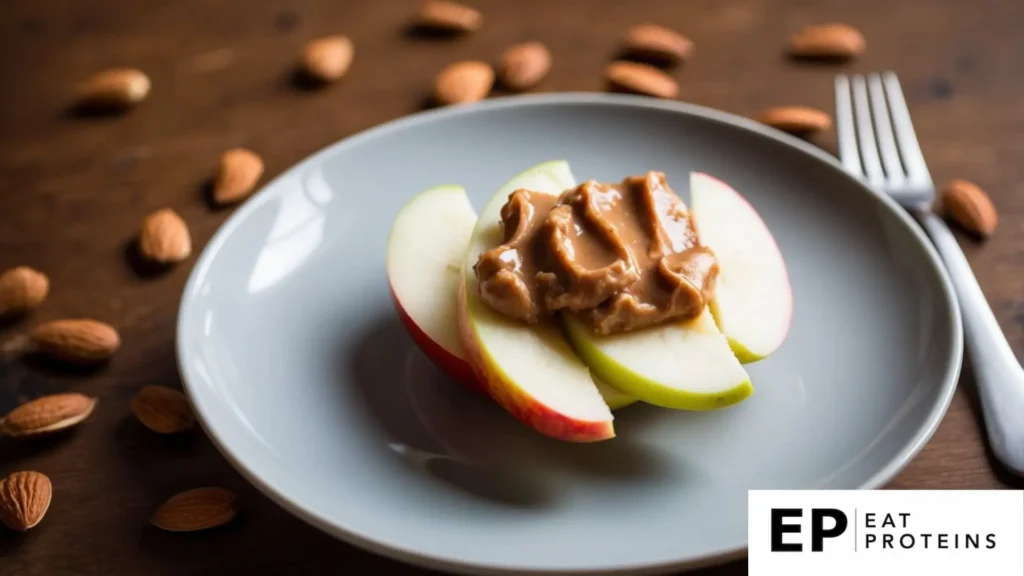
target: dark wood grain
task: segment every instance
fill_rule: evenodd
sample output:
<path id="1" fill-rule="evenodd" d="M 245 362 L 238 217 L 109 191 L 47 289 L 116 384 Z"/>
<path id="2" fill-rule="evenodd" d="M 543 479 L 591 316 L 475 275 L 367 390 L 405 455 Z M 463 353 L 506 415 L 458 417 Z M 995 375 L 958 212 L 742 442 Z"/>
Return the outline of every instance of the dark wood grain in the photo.
<path id="1" fill-rule="evenodd" d="M 782 50 L 787 34 L 805 24 L 839 19 L 862 29 L 868 41 L 867 55 L 842 69 L 860 71 L 893 69 L 902 77 L 925 153 L 937 182 L 956 176 L 973 180 L 990 192 L 1001 214 L 998 232 L 984 245 L 963 237 L 964 248 L 1015 350 L 1024 351 L 1024 144 L 1023 35 L 1024 5 L 1018 1 L 912 0 L 633 0 L 473 0 L 486 16 L 483 30 L 460 40 L 413 37 L 404 31 L 414 1 L 301 0 L 140 2 L 128 0 L 4 0 L 0 10 L 0 269 L 26 263 L 48 273 L 52 283 L 51 298 L 30 319 L 0 326 L 0 338 L 10 339 L 37 322 L 67 316 L 91 316 L 118 326 L 125 347 L 105 369 L 72 375 L 6 357 L 0 363 L 0 413 L 43 393 L 74 389 L 100 397 L 99 408 L 87 424 L 66 435 L 30 443 L 0 443 L 0 476 L 21 468 L 45 471 L 54 481 L 54 502 L 41 527 L 24 535 L 0 531 L 0 572 L 12 575 L 117 574 L 427 574 L 342 544 L 290 516 L 248 486 L 200 433 L 160 439 L 135 422 L 128 408 L 131 396 L 143 384 L 179 385 L 172 346 L 176 308 L 189 266 L 142 278 L 131 266 L 130 244 L 142 216 L 169 205 L 187 220 L 199 249 L 230 213 L 208 208 L 202 190 L 222 149 L 242 144 L 262 153 L 270 177 L 327 143 L 420 109 L 437 70 L 456 58 L 495 59 L 510 43 L 538 38 L 553 50 L 554 69 L 539 91 L 601 90 L 601 72 L 627 25 L 651 21 L 676 28 L 695 40 L 696 57 L 672 73 L 682 83 L 682 99 L 749 116 L 770 105 L 801 104 L 832 110 L 831 79 L 836 67 L 788 62 Z M 967 370 L 946 419 L 920 456 L 891 484 L 896 488 L 997 488 L 1022 486 L 993 464 L 980 428 L 973 383 Z M 179 490 L 212 483 L 236 490 L 245 506 L 238 521 L 223 529 L 198 535 L 171 535 L 145 527 L 156 504 Z M 125 65 L 143 68 L 154 82 L 151 97 L 136 109 L 118 117 L 82 118 L 69 112 L 73 85 L 99 69 Z M 298 52 L 307 39 L 339 31 L 353 37 L 357 54 L 349 76 L 322 91 L 299 90 L 290 81 Z M 699 573 L 719 576 L 746 573 L 743 562 Z M 835 147 L 833 134 L 818 139 L 827 150 Z"/>

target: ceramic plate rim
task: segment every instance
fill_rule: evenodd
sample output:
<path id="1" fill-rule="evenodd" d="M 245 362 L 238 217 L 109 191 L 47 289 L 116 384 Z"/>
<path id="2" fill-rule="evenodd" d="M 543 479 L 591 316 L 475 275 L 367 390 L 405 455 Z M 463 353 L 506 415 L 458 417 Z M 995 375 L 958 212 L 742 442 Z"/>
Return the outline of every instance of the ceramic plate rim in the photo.
<path id="1" fill-rule="evenodd" d="M 856 188 L 876 201 L 906 226 L 925 253 L 929 264 L 937 273 L 949 312 L 955 353 L 948 360 L 939 392 L 939 399 L 923 425 L 891 460 L 857 489 L 878 489 L 899 473 L 933 436 L 949 407 L 962 366 L 963 344 L 961 314 L 949 276 L 930 240 L 907 212 L 888 196 L 870 188 L 860 180 L 846 173 L 838 159 L 810 143 L 738 115 L 687 102 L 658 100 L 640 96 L 578 92 L 552 94 L 519 95 L 491 99 L 470 105 L 455 106 L 420 112 L 383 123 L 346 137 L 314 152 L 270 180 L 219 227 L 196 260 L 185 285 L 179 305 L 175 339 L 177 364 L 182 383 L 201 425 L 216 448 L 243 477 L 269 498 L 289 512 L 326 533 L 371 552 L 426 568 L 471 574 L 534 574 L 542 572 L 556 574 L 650 574 L 676 570 L 690 570 L 746 557 L 747 545 L 708 551 L 703 557 L 664 562 L 623 566 L 600 571 L 581 569 L 504 568 L 463 562 L 457 558 L 413 551 L 366 535 L 336 523 L 265 482 L 221 438 L 204 402 L 189 380 L 186 366 L 189 353 L 184 343 L 184 319 L 192 302 L 191 296 L 222 245 L 242 221 L 271 195 L 279 182 L 292 173 L 365 141 L 415 126 L 467 114 L 482 114 L 508 108 L 560 105 L 607 105 L 660 111 L 697 117 L 731 126 L 801 152 L 830 167 L 837 176 L 855 184 Z"/>

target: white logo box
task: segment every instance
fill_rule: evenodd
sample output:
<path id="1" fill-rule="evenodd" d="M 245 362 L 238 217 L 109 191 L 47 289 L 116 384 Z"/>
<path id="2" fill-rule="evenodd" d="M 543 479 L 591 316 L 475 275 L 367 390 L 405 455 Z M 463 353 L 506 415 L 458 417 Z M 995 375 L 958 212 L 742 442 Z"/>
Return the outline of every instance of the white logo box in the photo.
<path id="1" fill-rule="evenodd" d="M 912 491 L 890 490 L 858 491 L 752 491 L 748 496 L 748 572 L 750 576 L 865 576 L 926 574 L 934 576 L 977 574 L 987 576 L 1024 576 L 1024 491 Z"/>

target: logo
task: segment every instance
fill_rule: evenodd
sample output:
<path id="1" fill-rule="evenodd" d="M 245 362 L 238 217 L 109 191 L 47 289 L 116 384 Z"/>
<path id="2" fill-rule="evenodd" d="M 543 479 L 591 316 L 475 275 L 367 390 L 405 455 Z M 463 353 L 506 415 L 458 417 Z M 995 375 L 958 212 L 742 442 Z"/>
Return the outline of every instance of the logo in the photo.
<path id="1" fill-rule="evenodd" d="M 748 569 L 751 576 L 782 574 L 793 576 L 828 574 L 835 576 L 869 574 L 879 576 L 924 573 L 934 576 L 974 573 L 996 576 L 1024 575 L 1024 491 L 750 491 L 748 517 L 749 544 Z"/>

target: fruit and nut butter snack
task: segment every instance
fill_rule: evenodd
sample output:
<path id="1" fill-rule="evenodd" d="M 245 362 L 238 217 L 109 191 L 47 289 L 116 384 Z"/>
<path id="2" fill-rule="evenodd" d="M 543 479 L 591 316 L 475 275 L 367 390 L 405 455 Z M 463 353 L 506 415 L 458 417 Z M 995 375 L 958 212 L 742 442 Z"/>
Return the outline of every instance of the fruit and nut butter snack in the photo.
<path id="1" fill-rule="evenodd" d="M 581 317 L 597 334 L 606 335 L 636 330 L 674 320 L 690 319 L 700 315 L 713 296 L 719 269 L 714 253 L 700 243 L 697 231 L 684 203 L 668 185 L 664 173 L 650 172 L 641 176 L 631 176 L 614 185 L 590 180 L 557 196 L 523 189 L 513 192 L 501 211 L 504 240 L 496 247 L 483 253 L 473 268 L 478 278 L 480 299 L 497 312 L 528 323 L 542 322 L 561 310 Z"/>

